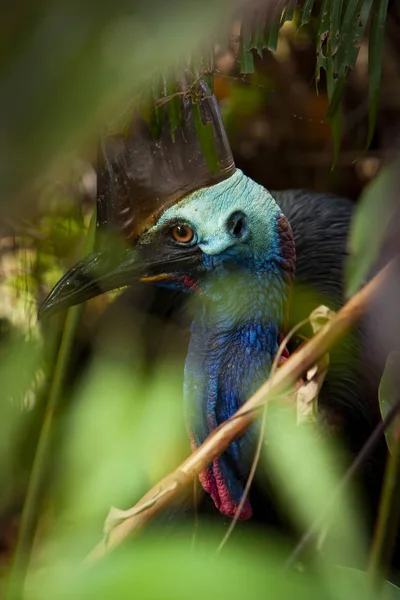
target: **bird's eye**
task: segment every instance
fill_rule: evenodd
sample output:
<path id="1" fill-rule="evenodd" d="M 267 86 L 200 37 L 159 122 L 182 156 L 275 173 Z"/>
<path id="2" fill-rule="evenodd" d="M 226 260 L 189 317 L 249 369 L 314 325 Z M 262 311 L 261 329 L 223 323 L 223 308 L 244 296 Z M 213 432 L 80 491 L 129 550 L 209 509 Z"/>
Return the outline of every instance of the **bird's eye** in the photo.
<path id="1" fill-rule="evenodd" d="M 182 243 L 188 243 L 192 241 L 194 237 L 194 231 L 187 225 L 182 225 L 182 224 L 173 227 L 171 231 L 172 236 L 175 241 Z"/>

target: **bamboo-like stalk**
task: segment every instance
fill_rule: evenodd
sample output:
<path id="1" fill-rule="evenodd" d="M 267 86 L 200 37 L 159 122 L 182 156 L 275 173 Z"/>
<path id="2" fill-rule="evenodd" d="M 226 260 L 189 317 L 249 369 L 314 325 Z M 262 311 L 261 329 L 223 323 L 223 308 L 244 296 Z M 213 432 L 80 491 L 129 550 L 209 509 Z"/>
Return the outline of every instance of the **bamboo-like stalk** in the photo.
<path id="1" fill-rule="evenodd" d="M 201 446 L 196 449 L 179 467 L 150 490 L 133 508 L 126 512 L 129 516 L 109 532 L 106 539 L 99 543 L 84 560 L 83 565 L 88 566 L 99 560 L 122 543 L 127 538 L 143 528 L 163 510 L 190 490 L 194 478 L 200 473 L 236 439 L 242 435 L 258 415 L 260 410 L 266 402 L 283 393 L 292 385 L 328 351 L 360 318 L 373 298 L 377 293 L 390 272 L 391 267 L 389 264 L 345 304 L 332 320 L 327 323 L 316 335 L 297 352 L 292 355 L 277 371 L 273 377 L 266 381 L 248 401 L 229 419 L 212 432 Z"/>
<path id="2" fill-rule="evenodd" d="M 367 571 L 370 584 L 375 588 L 382 584 L 387 573 L 397 534 L 400 517 L 400 417 L 397 416 L 394 427 L 392 452 L 388 454 L 388 458 L 385 473 L 377 522 L 374 534 L 369 558 Z"/>
<path id="3" fill-rule="evenodd" d="M 49 393 L 48 400 L 30 477 L 22 514 L 14 556 L 7 589 L 7 600 L 18 600 L 22 597 L 25 579 L 40 513 L 41 503 L 49 462 L 49 452 L 51 448 L 54 418 L 58 408 L 61 402 L 67 369 L 73 344 L 83 310 L 84 304 L 70 308 L 65 321 L 61 342 L 56 361 Z M 89 226 L 89 233 L 86 239 L 83 254 L 87 254 L 93 249 L 96 218 L 94 213 Z"/>

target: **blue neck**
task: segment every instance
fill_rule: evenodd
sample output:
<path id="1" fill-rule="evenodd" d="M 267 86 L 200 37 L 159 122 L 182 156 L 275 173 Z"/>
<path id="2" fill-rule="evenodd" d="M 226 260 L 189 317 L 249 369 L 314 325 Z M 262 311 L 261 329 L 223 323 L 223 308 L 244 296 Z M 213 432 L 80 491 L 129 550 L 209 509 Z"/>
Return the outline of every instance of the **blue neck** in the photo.
<path id="1" fill-rule="evenodd" d="M 198 291 L 201 295 L 193 326 L 185 373 L 185 392 L 189 425 L 194 446 L 201 444 L 210 432 L 232 415 L 268 376 L 279 342 L 279 331 L 284 323 L 288 294 L 293 280 L 295 261 L 295 245 L 290 225 L 269 192 L 238 170 L 231 177 L 212 186 L 200 188 L 166 210 L 152 230 L 157 233 L 178 222 L 189 224 L 194 233 L 193 242 L 201 252 L 201 268 L 195 271 L 196 290 L 190 277 L 177 271 L 178 276 L 165 280 L 164 284 L 188 292 Z M 251 457 L 253 435 L 251 431 L 237 441 L 200 476 L 204 489 L 210 493 L 217 507 L 225 514 L 233 514 L 242 494 L 243 484 Z"/>
<path id="2" fill-rule="evenodd" d="M 243 323 L 234 330 L 226 330 L 225 324 L 210 323 L 197 316 L 192 325 L 192 331 L 185 369 L 185 395 L 192 408 L 189 413 L 195 412 L 194 430 L 197 443 L 202 443 L 211 430 L 233 415 L 269 375 L 272 362 L 279 345 L 279 326 L 274 322 L 265 323 L 255 320 L 249 320 Z"/>
<path id="3" fill-rule="evenodd" d="M 237 410 L 268 377 L 272 363 L 278 349 L 280 332 L 287 295 L 283 294 L 279 275 L 275 274 L 262 284 L 258 282 L 253 289 L 236 289 L 231 292 L 235 302 L 227 303 L 227 299 L 219 301 L 200 301 L 193 324 L 185 371 L 185 394 L 189 425 L 195 445 L 200 445 L 212 430 L 234 414 Z M 252 458 L 254 435 L 254 428 L 233 443 L 220 459 L 218 468 L 234 507 L 239 503 Z"/>

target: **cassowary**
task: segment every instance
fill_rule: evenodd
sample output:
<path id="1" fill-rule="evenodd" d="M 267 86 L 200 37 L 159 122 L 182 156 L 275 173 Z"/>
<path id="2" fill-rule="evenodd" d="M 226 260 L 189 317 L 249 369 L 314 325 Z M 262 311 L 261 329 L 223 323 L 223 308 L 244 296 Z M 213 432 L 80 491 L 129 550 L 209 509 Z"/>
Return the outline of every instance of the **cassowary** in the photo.
<path id="1" fill-rule="evenodd" d="M 146 310 L 187 327 L 189 313 L 191 322 L 184 372 L 184 392 L 188 424 L 193 448 L 202 443 L 210 432 L 235 412 L 267 378 L 282 338 L 290 326 L 304 318 L 322 302 L 336 310 L 343 302 L 343 266 L 346 256 L 346 245 L 353 204 L 345 198 L 294 190 L 271 193 L 236 169 L 215 99 L 201 82 L 196 102 L 205 126 L 212 127 L 220 166 L 211 173 L 200 147 L 193 117 L 193 99 L 181 98 L 183 123 L 175 132 L 175 141 L 171 140 L 167 118 L 159 139 L 154 140 L 143 122 L 136 118 L 128 137 L 109 137 L 102 148 L 102 162 L 98 174 L 98 230 L 121 232 L 127 244 L 117 250 L 100 243 L 95 251 L 66 274 L 49 295 L 40 310 L 42 317 L 115 288 L 130 284 L 141 302 L 150 297 Z M 359 451 L 379 419 L 377 396 L 379 373 L 366 351 L 363 331 L 361 326 L 331 352 L 329 370 L 319 397 L 320 415 L 330 431 L 338 431 L 353 455 Z M 254 452 L 255 431 L 249 430 L 201 475 L 202 486 L 219 512 L 229 517 L 234 515 L 242 496 Z M 364 469 L 363 477 L 372 516 L 376 509 L 386 451 L 384 441 Z M 269 521 L 265 501 L 254 485 L 239 517 Z M 189 312 L 181 312 L 188 297 L 195 298 Z M 150 284 L 156 286 L 150 296 L 142 290 Z"/>

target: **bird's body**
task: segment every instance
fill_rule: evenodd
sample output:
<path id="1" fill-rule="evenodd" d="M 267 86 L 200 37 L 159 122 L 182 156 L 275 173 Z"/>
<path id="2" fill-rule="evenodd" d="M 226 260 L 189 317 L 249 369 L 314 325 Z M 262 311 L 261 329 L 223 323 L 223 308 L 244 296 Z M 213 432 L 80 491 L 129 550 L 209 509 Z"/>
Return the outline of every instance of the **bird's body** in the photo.
<path id="1" fill-rule="evenodd" d="M 189 426 L 195 447 L 200 445 L 211 431 L 232 415 L 268 376 L 282 335 L 295 263 L 294 243 L 288 222 L 269 193 L 238 170 L 227 180 L 189 195 L 181 202 L 166 211 L 157 224 L 148 233 L 149 237 L 180 223 L 195 233 L 190 245 L 195 243 L 201 252 L 201 274 L 193 280 L 167 279 L 163 284 L 201 295 L 196 305 L 185 369 L 185 396 Z M 226 515 L 233 516 L 240 501 L 252 454 L 249 432 L 233 444 L 202 476 L 203 487 L 211 494 L 218 509 Z M 243 511 L 243 517 L 251 516 L 251 507 L 247 504 Z"/>
<path id="2" fill-rule="evenodd" d="M 242 293 L 228 286 L 228 294 L 217 301 L 180 290 L 175 281 L 171 287 L 157 287 L 142 283 L 133 284 L 103 315 L 101 321 L 108 331 L 115 320 L 120 321 L 124 334 L 129 336 L 127 325 L 131 311 L 143 313 L 140 331 L 135 318 L 135 338 L 140 340 L 150 364 L 169 353 L 181 357 L 188 418 L 191 423 L 194 445 L 201 443 L 210 431 L 234 412 L 267 377 L 282 334 L 295 324 L 307 317 L 314 308 L 323 303 L 336 310 L 344 303 L 344 265 L 347 254 L 348 233 L 354 205 L 349 199 L 301 190 L 289 190 L 272 194 L 290 224 L 293 234 L 296 256 L 295 276 L 287 300 L 288 316 L 284 315 L 284 293 L 273 311 L 274 297 L 270 284 L 243 288 Z M 329 371 L 319 396 L 319 411 L 327 432 L 331 432 L 345 442 L 350 458 L 360 450 L 379 419 L 377 396 L 380 373 L 365 351 L 365 336 L 362 322 L 350 335 L 331 351 Z M 218 490 L 220 462 L 215 463 L 216 479 L 212 470 L 201 478 L 204 486 L 214 499 L 213 504 L 206 495 L 201 505 L 208 515 L 220 511 L 229 517 L 234 513 L 241 495 L 252 457 L 253 440 L 245 438 L 233 446 L 221 465 L 226 473 Z M 386 451 L 383 439 L 381 446 L 364 468 L 365 500 L 373 517 L 377 505 Z M 255 483 L 250 494 L 250 503 L 246 504 L 242 516 L 264 523 L 277 523 L 274 504 Z M 244 318 L 232 315 L 244 306 L 240 301 L 243 295 L 245 303 Z M 304 334 L 312 335 L 306 326 Z"/>
<path id="3" fill-rule="evenodd" d="M 344 303 L 343 286 L 348 234 L 354 205 L 347 199 L 295 190 L 271 194 L 235 167 L 215 100 L 203 84 L 202 111 L 213 128 L 220 168 L 211 176 L 200 148 L 191 111 L 191 99 L 182 97 L 183 125 L 175 134 L 174 143 L 167 128 L 159 141 L 154 141 L 148 130 L 138 139 L 137 129 L 133 128 L 131 137 L 115 140 L 104 151 L 104 167 L 99 176 L 98 207 L 98 225 L 120 229 L 129 244 L 112 256 L 108 247 L 101 247 L 66 274 L 51 292 L 41 309 L 41 315 L 81 302 L 106 291 L 129 284 L 133 287 L 127 293 L 136 308 L 142 308 L 147 316 L 137 334 L 145 349 L 150 345 L 160 357 L 169 349 L 181 349 L 185 367 L 182 371 L 187 421 L 193 447 L 201 444 L 212 430 L 233 414 L 268 376 L 281 339 L 286 332 L 322 303 L 335 310 Z M 361 323 L 338 345 L 331 349 L 329 369 L 319 396 L 319 415 L 328 430 L 343 439 L 351 457 L 360 450 L 380 418 L 377 397 L 380 374 L 367 352 Z M 255 430 L 251 428 L 204 471 L 200 479 L 206 494 L 208 512 L 212 501 L 214 514 L 232 517 L 240 501 L 253 457 L 256 439 Z M 386 453 L 383 442 L 364 469 L 362 480 L 372 522 L 377 506 Z M 274 504 L 254 486 L 240 516 L 264 522 L 275 521 Z M 156 344 L 149 333 L 150 317 L 156 317 Z M 163 333 L 170 330 L 171 323 L 178 324 L 179 335 L 172 339 Z M 112 309 L 121 317 L 119 308 L 125 301 L 122 296 Z"/>

